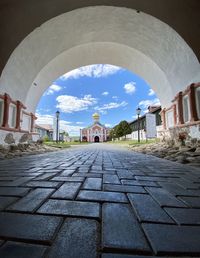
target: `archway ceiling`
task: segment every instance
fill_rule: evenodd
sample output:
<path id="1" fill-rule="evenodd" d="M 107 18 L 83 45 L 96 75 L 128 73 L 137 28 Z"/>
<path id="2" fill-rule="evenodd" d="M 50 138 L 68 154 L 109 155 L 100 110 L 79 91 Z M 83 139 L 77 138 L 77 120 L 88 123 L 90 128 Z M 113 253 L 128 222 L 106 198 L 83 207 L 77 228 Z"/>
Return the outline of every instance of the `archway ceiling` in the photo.
<path id="1" fill-rule="evenodd" d="M 1 73 L 10 55 L 21 41 L 36 28 L 48 20 L 61 14 L 78 8 L 90 6 L 103 5 L 117 6 L 130 8 L 142 11 L 155 17 L 166 23 L 175 30 L 187 43 L 191 47 L 200 61 L 200 21 L 199 17 L 200 9 L 200 0 L 122 0 L 86 0 L 82 1 L 66 0 L 27 0 L 0 0 L 0 33 L 1 37 L 0 52 L 0 73 Z"/>
<path id="2" fill-rule="evenodd" d="M 184 88 L 195 79 L 199 79 L 200 75 L 200 66 L 198 61 L 192 50 L 185 42 L 171 27 L 150 15 L 126 8 L 110 7 L 104 6 L 81 8 L 58 16 L 48 21 L 28 35 L 19 45 L 12 54 L 8 62 L 0 79 L 0 85 L 2 90 L 10 94 L 30 107 L 30 103 L 34 105 L 38 98 L 54 79 L 62 74 L 61 72 L 67 72 L 74 68 L 93 63 L 108 63 L 128 68 L 132 71 L 137 73 L 143 77 L 157 93 L 163 105 L 168 105 L 176 93 Z M 38 89 L 33 88 L 34 82 L 38 84 Z M 63 62 L 57 61 L 66 54 L 67 58 L 61 58 Z M 107 43 L 113 46 L 109 49 Z M 26 100 L 30 97 L 30 102 Z M 74 67 L 70 64 L 74 63 Z M 63 68 L 67 70 L 62 71 Z M 53 73 L 51 71 L 57 71 Z"/>

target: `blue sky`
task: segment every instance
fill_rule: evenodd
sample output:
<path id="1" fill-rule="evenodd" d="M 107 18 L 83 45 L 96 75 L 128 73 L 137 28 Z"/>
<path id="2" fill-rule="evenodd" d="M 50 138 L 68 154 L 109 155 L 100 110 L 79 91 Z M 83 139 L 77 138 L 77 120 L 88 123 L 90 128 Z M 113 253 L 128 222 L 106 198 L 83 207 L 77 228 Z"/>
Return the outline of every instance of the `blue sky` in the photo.
<path id="1" fill-rule="evenodd" d="M 36 112 L 38 119 L 35 123 L 40 124 L 52 124 L 54 114 L 58 109 L 60 112 L 60 124 L 62 129 L 69 132 L 71 136 L 79 135 L 79 129 L 92 124 L 92 114 L 97 111 L 100 115 L 100 122 L 106 126 L 111 127 L 117 124 L 122 120 L 130 121 L 136 119 L 136 109 L 139 105 L 143 113 L 147 112 L 147 107 L 152 104 L 153 106 L 159 104 L 159 100 L 148 84 L 140 77 L 125 69 L 107 64 L 99 64 L 95 65 L 85 66 L 74 70 L 67 73 L 55 80 L 51 86 L 45 91 L 38 104 Z"/>

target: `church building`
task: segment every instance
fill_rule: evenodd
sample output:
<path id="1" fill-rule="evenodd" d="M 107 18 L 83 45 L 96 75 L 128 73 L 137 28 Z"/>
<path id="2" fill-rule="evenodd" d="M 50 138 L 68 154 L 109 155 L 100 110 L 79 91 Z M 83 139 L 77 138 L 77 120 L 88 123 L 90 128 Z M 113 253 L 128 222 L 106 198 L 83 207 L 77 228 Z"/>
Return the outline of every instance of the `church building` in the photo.
<path id="1" fill-rule="evenodd" d="M 80 130 L 80 138 L 82 142 L 104 142 L 108 140 L 109 139 L 109 135 L 110 129 L 105 127 L 105 126 L 100 123 L 99 120 L 100 117 L 98 113 L 96 113 L 92 115 L 94 122 L 91 126 L 81 129 Z"/>

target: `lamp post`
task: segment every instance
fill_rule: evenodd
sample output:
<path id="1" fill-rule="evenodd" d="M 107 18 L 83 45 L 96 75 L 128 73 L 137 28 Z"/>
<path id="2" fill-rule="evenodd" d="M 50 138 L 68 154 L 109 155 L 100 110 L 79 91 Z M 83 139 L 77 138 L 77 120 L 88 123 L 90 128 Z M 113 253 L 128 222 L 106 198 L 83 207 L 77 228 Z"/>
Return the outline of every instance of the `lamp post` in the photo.
<path id="1" fill-rule="evenodd" d="M 56 111 L 56 143 L 58 143 L 59 139 L 59 133 L 58 130 L 59 132 L 58 128 L 59 126 L 58 125 L 60 112 L 58 111 Z"/>
<path id="2" fill-rule="evenodd" d="M 140 129 L 139 122 L 139 118 L 141 111 L 142 110 L 138 107 L 136 110 L 136 111 L 138 118 L 138 142 L 140 142 Z"/>

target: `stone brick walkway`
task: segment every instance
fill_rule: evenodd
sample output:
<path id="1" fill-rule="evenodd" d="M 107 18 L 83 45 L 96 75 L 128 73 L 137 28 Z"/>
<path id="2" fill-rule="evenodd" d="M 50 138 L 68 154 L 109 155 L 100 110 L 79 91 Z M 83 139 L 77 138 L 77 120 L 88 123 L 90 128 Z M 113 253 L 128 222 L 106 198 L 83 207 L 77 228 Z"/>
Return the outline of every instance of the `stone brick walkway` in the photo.
<path id="1" fill-rule="evenodd" d="M 7 258 L 38 258 L 42 257 L 59 258 L 130 258 L 175 257 L 179 256 L 200 257 L 200 171 L 185 165 L 181 165 L 153 157 L 121 149 L 116 150 L 105 144 L 95 144 L 59 152 L 1 161 L 0 166 L 0 257 Z"/>

